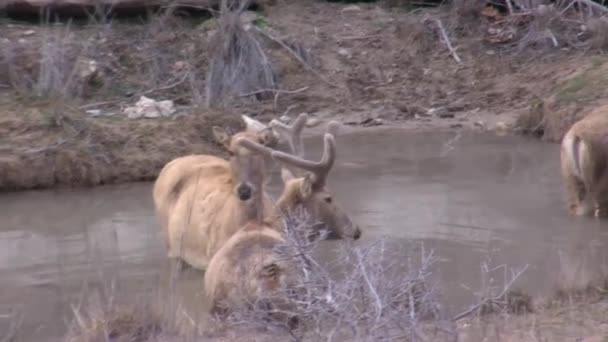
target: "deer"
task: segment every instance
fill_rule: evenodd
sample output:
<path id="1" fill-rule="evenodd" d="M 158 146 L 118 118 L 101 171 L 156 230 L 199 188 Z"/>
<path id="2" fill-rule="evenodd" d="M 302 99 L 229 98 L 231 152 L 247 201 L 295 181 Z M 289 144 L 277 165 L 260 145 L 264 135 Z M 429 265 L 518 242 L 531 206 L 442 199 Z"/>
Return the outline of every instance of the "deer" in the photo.
<path id="1" fill-rule="evenodd" d="M 242 136 L 267 146 L 275 146 L 277 142 L 274 134 L 270 129 L 260 130 L 247 126 L 245 130 L 232 135 L 222 128 L 214 125 L 212 132 L 215 140 L 227 150 L 229 155 L 228 160 L 212 155 L 196 154 L 179 157 L 171 161 L 162 168 L 153 186 L 153 199 L 157 215 L 161 228 L 161 232 L 169 258 L 181 260 L 195 268 L 204 269 L 211 257 L 231 235 L 254 215 L 260 212 L 255 206 L 262 208 L 271 208 L 273 203 L 268 194 L 260 199 L 252 197 L 254 184 L 262 184 L 266 165 L 264 157 L 240 146 L 236 141 Z"/>
<path id="2" fill-rule="evenodd" d="M 284 191 L 276 203 L 274 214 L 261 219 L 249 221 L 224 244 L 212 258 L 204 276 L 204 292 L 209 304 L 209 313 L 213 316 L 225 318 L 238 306 L 262 302 L 266 308 L 270 310 L 270 315 L 290 325 L 297 324 L 297 317 L 290 315 L 289 301 L 283 295 L 297 292 L 297 286 L 305 275 L 305 271 L 295 263 L 293 259 L 278 256 L 275 252 L 276 248 L 286 242 L 281 229 L 277 229 L 277 223 L 283 224 L 282 219 L 287 211 L 296 209 L 300 206 L 308 210 L 312 219 L 303 223 L 310 228 L 316 218 L 335 220 L 349 220 L 347 216 L 336 215 L 336 206 L 332 202 L 330 193 L 326 188 L 326 180 L 335 160 L 335 143 L 333 135 L 329 132 L 324 135 L 324 150 L 320 162 L 310 161 L 299 156 L 278 151 L 272 151 L 267 147 L 244 138 L 243 145 L 262 154 L 269 153 L 275 160 L 309 171 L 306 175 L 297 178 L 286 169 L 282 170 L 284 186 Z M 362 233 L 356 227 L 352 234 L 353 239 L 358 239 Z M 302 150 L 299 142 L 294 150 L 301 154 Z M 294 148 L 294 142 L 299 139 L 291 139 L 290 145 Z M 330 225 L 341 226 L 333 220 Z"/>
<path id="3" fill-rule="evenodd" d="M 567 196 L 567 203 L 569 214 L 576 216 L 593 216 L 599 218 L 608 216 L 608 106 L 602 106 L 592 111 L 586 116 L 572 125 L 562 139 L 560 152 L 561 174 L 564 183 Z"/>
<path id="4" fill-rule="evenodd" d="M 154 185 L 153 196 L 157 215 L 160 222 L 162 235 L 169 258 L 183 261 L 188 265 L 201 270 L 206 270 L 210 260 L 224 243 L 249 220 L 258 220 L 265 217 L 273 217 L 273 228 L 280 230 L 280 217 L 274 209 L 275 203 L 265 189 L 266 179 L 266 158 L 272 158 L 272 153 L 279 152 L 273 149 L 278 143 L 277 136 L 270 127 L 259 128 L 245 120 L 247 127 L 244 131 L 231 136 L 219 127 L 213 127 L 214 138 L 229 152 L 229 160 L 209 155 L 193 155 L 180 157 L 168 163 L 161 171 Z M 346 236 L 359 239 L 361 231 L 339 207 L 331 203 L 331 196 L 322 186 L 315 191 L 315 195 L 305 199 L 315 211 L 314 218 L 327 222 L 332 238 L 340 239 Z M 293 178 L 286 182 L 291 185 L 285 187 L 281 202 L 286 205 L 300 194 L 296 190 L 312 185 L 310 176 L 306 181 Z M 300 140 L 301 129 L 293 129 L 301 126 L 306 117 L 299 117 L 291 128 L 298 136 L 293 140 Z M 312 190 L 304 195 L 312 195 Z"/>

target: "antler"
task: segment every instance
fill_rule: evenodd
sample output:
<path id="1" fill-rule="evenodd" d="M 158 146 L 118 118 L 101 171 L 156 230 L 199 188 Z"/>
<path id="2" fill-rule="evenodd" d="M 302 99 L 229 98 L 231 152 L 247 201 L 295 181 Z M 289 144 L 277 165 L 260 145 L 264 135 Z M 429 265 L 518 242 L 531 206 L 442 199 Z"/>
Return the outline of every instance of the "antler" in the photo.
<path id="1" fill-rule="evenodd" d="M 295 120 L 292 125 L 286 125 L 275 119 L 270 122 L 270 126 L 280 134 L 287 138 L 292 154 L 300 157 L 304 157 L 304 147 L 301 135 L 304 128 L 306 124 L 308 117 L 307 113 L 301 113 Z"/>
<path id="2" fill-rule="evenodd" d="M 273 151 L 271 154 L 272 158 L 276 159 L 284 163 L 292 165 L 312 173 L 314 177 L 314 186 L 317 188 L 323 187 L 326 183 L 327 177 L 333 166 L 336 157 L 334 136 L 330 133 L 325 133 L 324 138 L 324 151 L 321 160 L 318 162 L 307 160 L 303 158 L 278 151 Z"/>
<path id="3" fill-rule="evenodd" d="M 274 150 L 245 137 L 239 137 L 236 141 L 237 144 L 253 152 L 261 154 L 265 156 L 271 157 Z"/>

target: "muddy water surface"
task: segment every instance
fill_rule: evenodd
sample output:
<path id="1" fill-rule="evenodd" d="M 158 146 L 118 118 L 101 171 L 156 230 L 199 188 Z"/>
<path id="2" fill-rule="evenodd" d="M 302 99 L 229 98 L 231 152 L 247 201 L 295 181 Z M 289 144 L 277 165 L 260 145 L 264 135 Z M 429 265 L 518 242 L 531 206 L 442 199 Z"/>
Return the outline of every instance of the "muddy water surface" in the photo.
<path id="1" fill-rule="evenodd" d="M 489 134 L 454 133 L 412 134 L 395 129 L 338 136 L 338 159 L 329 183 L 338 200 L 364 228 L 364 241 L 390 235 L 392 244 L 398 248 L 412 242 L 421 242 L 441 258 L 435 270 L 451 310 L 457 311 L 473 301 L 473 293 L 480 285 L 480 264 L 491 256 L 490 266 L 530 266 L 518 284 L 534 294 L 547 291 L 565 274 L 575 279 L 584 279 L 608 264 L 608 223 L 569 217 L 565 212 L 558 167 L 559 163 L 558 146 L 518 137 L 500 137 Z M 119 291 L 135 297 L 158 286 L 159 279 L 166 277 L 166 261 L 152 204 L 150 183 L 90 189 L 15 193 L 0 195 L 0 332 L 21 313 L 23 317 L 19 341 L 44 341 L 57 339 L 65 330 L 65 322 L 71 319 L 72 306 L 77 306 L 82 293 Z M 201 275 L 191 272 L 185 276 L 186 288 L 197 289 Z M 310 156 L 318 156 L 321 149 L 320 140 L 312 140 L 307 147 Z"/>

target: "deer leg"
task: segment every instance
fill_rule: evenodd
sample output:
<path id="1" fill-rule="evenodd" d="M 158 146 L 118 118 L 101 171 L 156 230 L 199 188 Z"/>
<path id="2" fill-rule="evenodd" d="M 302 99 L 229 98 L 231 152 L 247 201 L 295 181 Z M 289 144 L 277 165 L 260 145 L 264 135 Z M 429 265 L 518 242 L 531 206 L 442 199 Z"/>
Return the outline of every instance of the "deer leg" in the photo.
<path id="1" fill-rule="evenodd" d="M 568 208 L 571 214 L 578 216 L 584 216 L 591 215 L 595 207 L 593 204 L 588 192 L 585 187 L 583 182 L 579 179 L 572 175 L 568 175 L 564 177 L 566 185 L 567 195 Z"/>
<path id="2" fill-rule="evenodd" d="M 594 201 L 595 205 L 595 218 L 604 218 L 608 217 L 608 181 L 604 181 L 598 185 L 597 189 L 594 189 L 593 194 Z"/>

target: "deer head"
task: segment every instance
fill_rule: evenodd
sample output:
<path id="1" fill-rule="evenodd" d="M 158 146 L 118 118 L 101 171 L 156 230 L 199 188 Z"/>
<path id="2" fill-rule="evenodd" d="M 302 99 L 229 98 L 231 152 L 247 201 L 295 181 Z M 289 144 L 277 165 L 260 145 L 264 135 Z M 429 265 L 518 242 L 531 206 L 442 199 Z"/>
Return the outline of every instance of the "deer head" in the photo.
<path id="1" fill-rule="evenodd" d="M 245 138 L 256 143 L 269 148 L 276 146 L 278 140 L 273 131 L 269 128 L 261 128 L 251 125 L 246 121 L 247 128 L 244 131 L 231 135 L 222 128 L 214 125 L 213 130 L 214 138 L 228 151 L 231 176 L 234 187 L 235 195 L 242 201 L 257 201 L 263 194 L 263 186 L 265 179 L 266 163 L 265 156 L 258 153 L 254 153 L 249 149 L 242 146 L 237 142 L 241 139 Z"/>
<path id="2" fill-rule="evenodd" d="M 295 152 L 291 154 L 273 150 L 245 137 L 239 140 L 239 144 L 262 155 L 268 155 L 286 165 L 305 171 L 306 175 L 298 177 L 287 168 L 282 168 L 281 174 L 284 185 L 284 189 L 276 204 L 277 208 L 281 210 L 291 209 L 302 207 L 307 210 L 312 224 L 320 222 L 330 231 L 329 238 L 334 239 L 348 238 L 359 239 L 361 235 L 360 227 L 353 223 L 349 216 L 336 202 L 326 184 L 327 178 L 334 164 L 336 156 L 336 150 L 334 136 L 330 132 L 337 132 L 337 123 L 331 122 L 324 136 L 324 150 L 322 158 L 318 162 L 307 160 L 302 157 L 303 151 L 301 136 L 302 129 L 306 118 L 302 114 L 292 126 L 272 124 L 275 128 L 280 127 L 278 131 L 287 132 L 290 137 L 290 145 Z"/>

